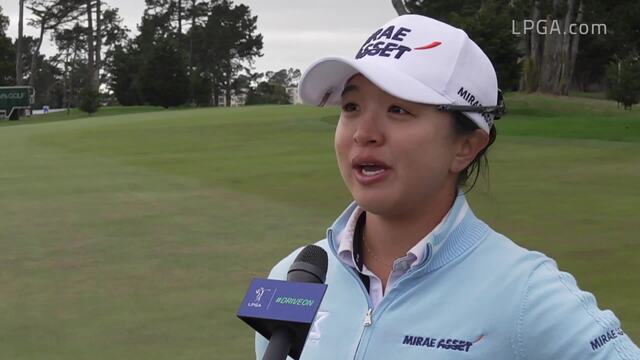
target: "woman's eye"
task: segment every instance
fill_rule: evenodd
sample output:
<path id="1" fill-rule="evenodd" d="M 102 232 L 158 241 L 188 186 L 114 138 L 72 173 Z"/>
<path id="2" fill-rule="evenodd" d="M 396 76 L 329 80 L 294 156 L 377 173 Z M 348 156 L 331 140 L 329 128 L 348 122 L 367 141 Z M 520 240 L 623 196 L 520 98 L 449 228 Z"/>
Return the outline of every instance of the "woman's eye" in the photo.
<path id="1" fill-rule="evenodd" d="M 342 106 L 342 110 L 346 112 L 356 111 L 358 107 L 357 106 L 356 104 L 352 103 L 347 103 L 343 105 Z"/>
<path id="2" fill-rule="evenodd" d="M 408 111 L 398 106 L 394 105 L 393 105 L 389 107 L 389 112 L 395 113 L 398 114 L 410 114 Z"/>

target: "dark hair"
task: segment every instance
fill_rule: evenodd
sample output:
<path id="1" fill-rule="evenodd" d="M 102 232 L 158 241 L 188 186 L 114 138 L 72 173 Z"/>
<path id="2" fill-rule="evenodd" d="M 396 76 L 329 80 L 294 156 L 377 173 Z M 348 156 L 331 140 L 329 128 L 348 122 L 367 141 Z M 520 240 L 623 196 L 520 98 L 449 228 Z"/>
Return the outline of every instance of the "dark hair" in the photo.
<path id="1" fill-rule="evenodd" d="M 495 140 L 497 133 L 495 125 L 492 125 L 489 135 L 489 141 L 486 147 L 479 151 L 475 158 L 464 170 L 459 173 L 457 180 L 457 187 L 468 187 L 468 189 L 465 194 L 473 189 L 479 176 L 483 163 L 486 170 L 488 170 L 489 164 L 485 153 Z M 465 135 L 471 133 L 480 128 L 475 123 L 461 112 L 453 112 L 455 132 L 459 135 Z M 473 181 L 469 187 L 467 183 L 473 175 Z"/>

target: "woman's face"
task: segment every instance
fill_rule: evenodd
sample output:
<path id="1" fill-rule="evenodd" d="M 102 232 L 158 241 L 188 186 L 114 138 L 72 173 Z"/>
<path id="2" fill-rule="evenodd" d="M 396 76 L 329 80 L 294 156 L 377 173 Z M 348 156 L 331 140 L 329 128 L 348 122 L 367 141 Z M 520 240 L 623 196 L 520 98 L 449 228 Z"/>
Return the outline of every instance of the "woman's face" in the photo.
<path id="1" fill-rule="evenodd" d="M 399 99 L 383 91 L 359 73 L 348 81 L 342 96 L 341 113 L 335 136 L 335 149 L 341 174 L 355 201 L 366 210 L 379 215 L 397 216 L 429 206 L 434 201 L 442 201 L 447 193 L 454 193 L 457 173 L 464 168 L 456 155 L 460 146 L 460 142 L 454 131 L 453 115 L 447 112 L 438 111 L 435 106 L 415 103 Z"/>

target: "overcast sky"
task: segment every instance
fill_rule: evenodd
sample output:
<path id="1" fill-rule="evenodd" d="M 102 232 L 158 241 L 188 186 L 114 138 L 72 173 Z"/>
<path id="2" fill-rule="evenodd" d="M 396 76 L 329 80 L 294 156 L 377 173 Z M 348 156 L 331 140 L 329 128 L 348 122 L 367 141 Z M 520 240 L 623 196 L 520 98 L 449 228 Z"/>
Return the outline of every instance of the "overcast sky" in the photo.
<path id="1" fill-rule="evenodd" d="M 303 70 L 313 61 L 324 56 L 333 55 L 354 56 L 360 46 L 371 33 L 396 15 L 390 0 L 324 0 L 320 1 L 302 0 L 235 0 L 234 3 L 243 3 L 249 6 L 253 15 L 258 15 L 258 30 L 264 37 L 263 57 L 256 60 L 255 69 L 260 72 L 291 67 Z M 125 24 L 131 30 L 130 36 L 137 34 L 137 27 L 144 9 L 144 0 L 102 0 L 110 6 L 119 8 Z M 13 38 L 17 37 L 18 9 L 18 0 L 0 0 L 4 14 L 10 17 L 10 25 L 7 35 Z M 43 44 L 42 52 L 49 55 L 56 53 L 52 43 L 47 42 Z M 39 30 L 25 25 L 25 34 L 37 36 Z M 25 8 L 25 19 L 31 14 Z M 49 40 L 50 34 L 45 39 Z"/>

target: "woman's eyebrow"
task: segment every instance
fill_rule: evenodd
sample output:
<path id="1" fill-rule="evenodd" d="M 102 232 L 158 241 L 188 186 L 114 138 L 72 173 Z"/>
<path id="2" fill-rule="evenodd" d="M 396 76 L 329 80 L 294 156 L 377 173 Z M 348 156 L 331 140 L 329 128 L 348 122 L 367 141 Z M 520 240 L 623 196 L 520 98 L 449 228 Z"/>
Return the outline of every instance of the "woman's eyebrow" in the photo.
<path id="1" fill-rule="evenodd" d="M 346 93 L 347 93 L 351 91 L 358 91 L 359 89 L 356 85 L 352 84 L 346 86 L 345 87 L 341 95 L 342 98 Z"/>

